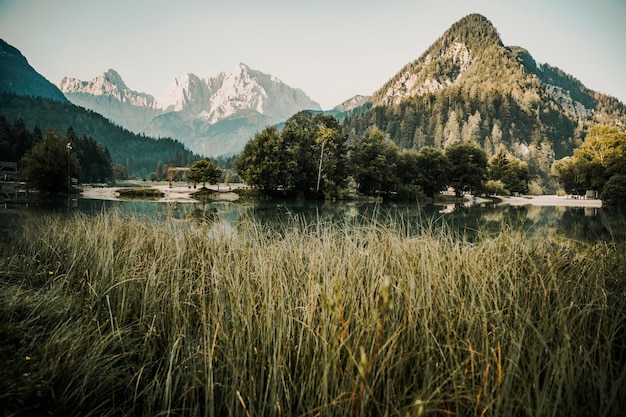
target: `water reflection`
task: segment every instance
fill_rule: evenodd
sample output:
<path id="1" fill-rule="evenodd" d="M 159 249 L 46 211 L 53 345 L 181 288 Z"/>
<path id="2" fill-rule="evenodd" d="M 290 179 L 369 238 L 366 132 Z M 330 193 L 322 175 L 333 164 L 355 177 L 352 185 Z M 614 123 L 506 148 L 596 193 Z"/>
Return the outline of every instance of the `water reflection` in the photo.
<path id="1" fill-rule="evenodd" d="M 626 222 L 622 212 L 593 208 L 530 206 L 507 206 L 490 204 L 456 205 L 383 204 L 359 202 L 329 203 L 312 201 L 266 200 L 242 203 L 219 202 L 169 203 L 146 201 L 113 201 L 82 198 L 64 198 L 30 202 L 26 205 L 6 206 L 0 209 L 0 230 L 4 231 L 7 227 L 24 219 L 23 214 L 36 212 L 79 213 L 94 215 L 114 210 L 124 216 L 143 216 L 160 221 L 183 222 L 210 222 L 215 233 L 232 232 L 241 221 L 253 220 L 278 230 L 291 225 L 295 221 L 308 225 L 328 223 L 351 227 L 356 227 L 373 223 L 383 227 L 391 227 L 409 235 L 422 233 L 424 229 L 435 230 L 444 229 L 468 240 L 497 235 L 504 227 L 523 231 L 529 237 L 539 234 L 552 235 L 562 235 L 568 238 L 584 241 L 624 241 L 626 237 Z"/>

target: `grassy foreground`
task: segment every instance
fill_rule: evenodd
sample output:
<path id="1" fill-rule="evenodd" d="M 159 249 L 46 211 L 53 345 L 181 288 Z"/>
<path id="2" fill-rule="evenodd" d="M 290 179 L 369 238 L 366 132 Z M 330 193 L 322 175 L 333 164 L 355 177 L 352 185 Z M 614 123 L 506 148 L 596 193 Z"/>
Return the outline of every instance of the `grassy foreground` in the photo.
<path id="1" fill-rule="evenodd" d="M 509 229 L 496 237 L 468 243 L 446 231 L 424 230 L 416 236 L 373 224 L 354 229 L 338 225 L 289 225 L 280 233 L 249 221 L 232 233 L 220 233 L 203 224 L 167 224 L 109 214 L 96 217 L 35 217 L 2 250 L 0 261 L 0 406 L 4 415 L 135 416 L 359 416 L 484 415 L 489 416 L 626 415 L 626 247 L 612 243 L 584 244 L 545 237 L 529 240 Z"/>

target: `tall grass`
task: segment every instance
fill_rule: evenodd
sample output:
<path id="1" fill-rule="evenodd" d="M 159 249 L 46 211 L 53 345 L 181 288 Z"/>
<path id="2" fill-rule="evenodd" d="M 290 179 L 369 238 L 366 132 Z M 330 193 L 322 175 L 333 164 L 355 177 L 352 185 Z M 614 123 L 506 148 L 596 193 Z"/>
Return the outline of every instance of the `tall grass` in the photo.
<path id="1" fill-rule="evenodd" d="M 197 223 L 175 225 L 109 214 L 96 217 L 40 217 L 28 222 L 4 249 L 0 262 L 0 362 L 3 366 L 0 399 L 5 415 L 33 415 L 242 416 L 485 415 L 489 416 L 620 415 L 626 414 L 626 264 L 623 243 L 584 244 L 546 236 L 530 240 L 510 229 L 493 238 L 467 241 L 444 229 L 426 228 L 417 234 L 375 224 L 351 227 L 334 224 L 305 224 L 295 221 L 279 231 L 250 221 L 227 233 Z"/>

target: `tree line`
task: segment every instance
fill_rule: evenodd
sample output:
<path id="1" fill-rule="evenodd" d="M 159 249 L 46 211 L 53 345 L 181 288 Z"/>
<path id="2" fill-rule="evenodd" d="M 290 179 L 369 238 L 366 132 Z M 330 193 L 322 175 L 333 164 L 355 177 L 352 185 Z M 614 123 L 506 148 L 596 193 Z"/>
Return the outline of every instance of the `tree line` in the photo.
<path id="1" fill-rule="evenodd" d="M 615 127 L 600 125 L 594 127 L 588 132 L 584 141 L 580 148 L 575 149 L 572 156 L 568 156 L 556 161 L 552 167 L 552 175 L 557 178 L 560 184 L 567 193 L 576 195 L 585 194 L 585 190 L 594 190 L 600 192 L 600 196 L 606 204 L 626 207 L 626 132 Z"/>
<path id="2" fill-rule="evenodd" d="M 126 170 L 122 167 L 113 165 L 109 151 L 103 146 L 92 138 L 85 135 L 79 137 L 71 126 L 63 136 L 53 129 L 45 133 L 40 128 L 36 127 L 31 131 L 27 129 L 23 121 L 19 118 L 11 126 L 4 117 L 0 116 L 0 153 L 2 159 L 8 161 L 18 161 L 18 171 L 20 180 L 28 181 L 30 186 L 45 191 L 57 192 L 67 190 L 70 185 L 70 178 L 76 178 L 81 182 L 106 182 L 114 179 L 116 173 L 122 173 Z"/>
<path id="3" fill-rule="evenodd" d="M 191 152 L 179 141 L 169 138 L 155 139 L 134 133 L 115 125 L 101 115 L 77 106 L 60 103 L 47 99 L 6 94 L 0 94 L 0 113 L 7 121 L 21 120 L 28 129 L 33 130 L 37 129 L 45 131 L 52 130 L 63 132 L 71 125 L 79 137 L 86 136 L 92 138 L 109 150 L 113 164 L 120 164 L 125 167 L 129 176 L 139 178 L 146 178 L 154 171 L 156 162 L 161 161 L 168 163 L 175 158 L 173 164 L 177 166 L 189 166 L 200 157 Z"/>
<path id="4" fill-rule="evenodd" d="M 233 164 L 243 181 L 271 195 L 314 197 L 335 199 L 342 198 L 354 188 L 362 195 L 404 199 L 434 196 L 452 186 L 458 195 L 463 193 L 504 192 L 528 192 L 529 167 L 527 163 L 518 159 L 501 146 L 492 158 L 488 159 L 485 151 L 471 142 L 454 142 L 442 150 L 429 146 L 418 149 L 401 149 L 378 127 L 371 127 L 356 139 L 350 141 L 337 120 L 333 116 L 302 111 L 291 117 L 281 131 L 271 126 L 266 128 L 249 141 Z"/>

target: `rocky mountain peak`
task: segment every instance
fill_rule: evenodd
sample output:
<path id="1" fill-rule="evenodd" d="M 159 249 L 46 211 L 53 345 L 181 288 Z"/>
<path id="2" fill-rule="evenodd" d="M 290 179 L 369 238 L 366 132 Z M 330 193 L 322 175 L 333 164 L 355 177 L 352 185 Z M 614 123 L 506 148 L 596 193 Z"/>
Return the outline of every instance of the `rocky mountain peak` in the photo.
<path id="1" fill-rule="evenodd" d="M 200 118 L 211 124 L 245 110 L 252 110 L 274 119 L 286 118 L 292 115 L 295 109 L 320 109 L 319 105 L 306 96 L 302 90 L 291 88 L 275 77 L 252 69 L 245 64 L 240 63 L 230 72 L 221 72 L 216 76 L 208 78 L 201 78 L 193 74 L 189 73 L 177 78 L 165 91 L 159 102 L 159 107 L 168 111 L 182 112 L 188 115 L 195 115 L 196 119 Z"/>
<path id="2" fill-rule="evenodd" d="M 146 107 L 154 107 L 155 101 L 153 96 L 135 91 L 128 88 L 120 75 L 114 69 L 110 69 L 89 81 L 82 81 L 76 78 L 66 77 L 61 80 L 59 84 L 59 88 L 70 100 L 78 95 L 86 95 L 111 97 L 116 99 L 123 103 L 128 103 L 132 105 Z"/>
<path id="3" fill-rule="evenodd" d="M 111 84 L 116 85 L 120 90 L 124 90 L 128 89 L 128 88 L 120 75 L 114 69 L 110 69 L 103 74 L 104 80 Z"/>
<path id="4" fill-rule="evenodd" d="M 368 102 L 371 97 L 362 95 L 356 95 L 349 99 L 334 107 L 333 110 L 341 112 L 347 112 L 355 109 L 363 105 Z"/>
<path id="5" fill-rule="evenodd" d="M 469 48 L 477 52 L 482 50 L 489 46 L 503 46 L 499 33 L 491 21 L 482 15 L 478 14 L 471 14 L 464 17 L 452 25 L 433 46 L 441 48 L 447 46 L 447 44 L 457 42 L 465 44 Z"/>
<path id="6" fill-rule="evenodd" d="M 474 64 L 480 61 L 481 55 L 491 53 L 495 49 L 504 48 L 500 37 L 496 29 L 488 19 L 479 14 L 470 14 L 455 23 L 416 60 L 408 64 L 380 89 L 374 94 L 372 101 L 374 105 L 396 105 L 408 98 L 435 92 L 461 82 L 463 78 Z"/>
<path id="7" fill-rule="evenodd" d="M 203 79 L 192 73 L 187 73 L 175 78 L 171 84 L 167 87 L 160 98 L 157 103 L 157 107 L 165 111 L 173 111 L 178 112 L 182 111 L 193 112 L 201 112 L 206 106 L 206 96 L 210 94 L 210 87 L 211 83 L 207 80 Z"/>

